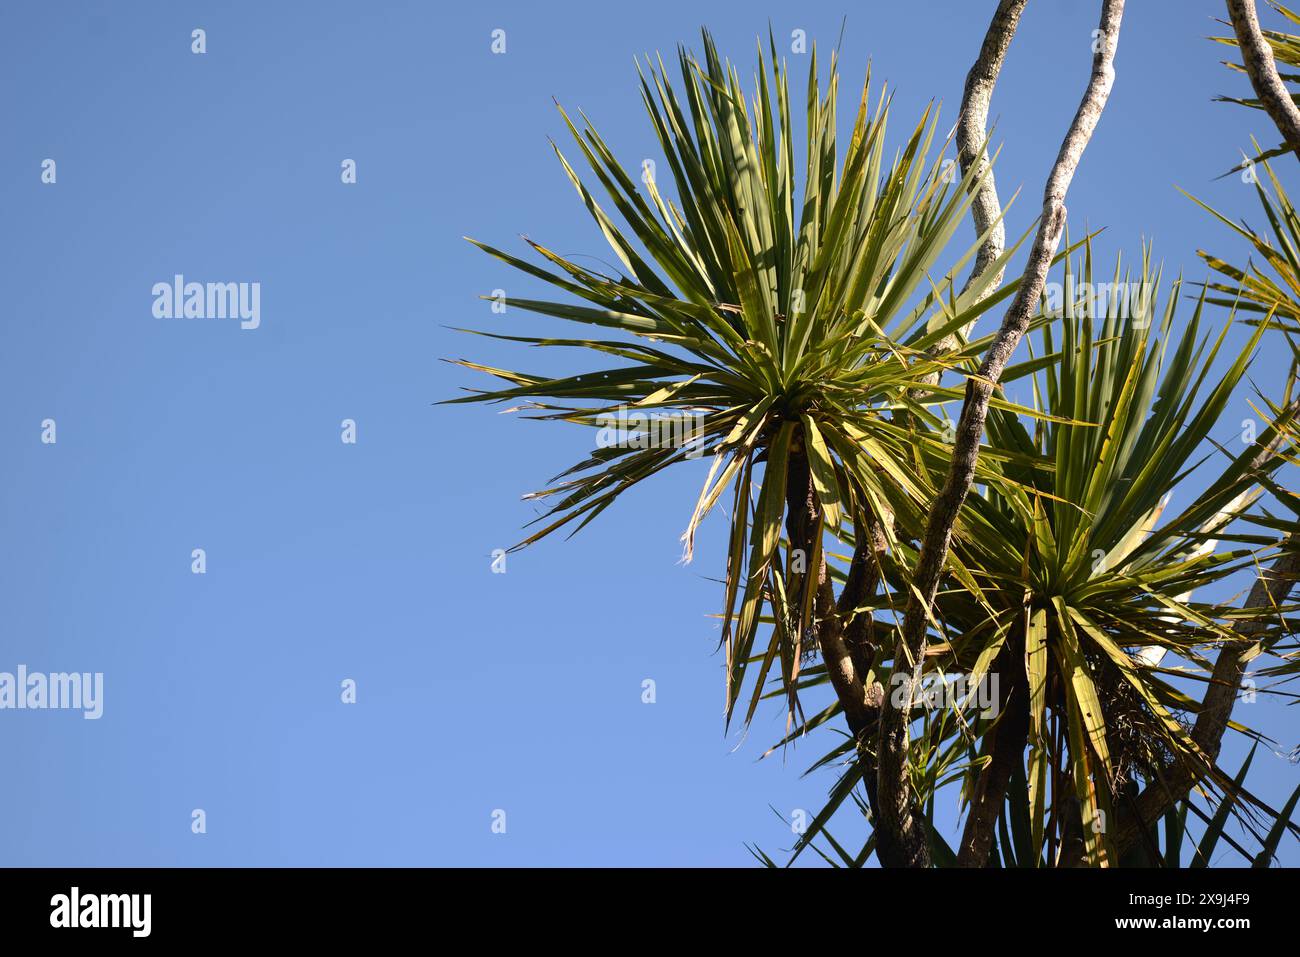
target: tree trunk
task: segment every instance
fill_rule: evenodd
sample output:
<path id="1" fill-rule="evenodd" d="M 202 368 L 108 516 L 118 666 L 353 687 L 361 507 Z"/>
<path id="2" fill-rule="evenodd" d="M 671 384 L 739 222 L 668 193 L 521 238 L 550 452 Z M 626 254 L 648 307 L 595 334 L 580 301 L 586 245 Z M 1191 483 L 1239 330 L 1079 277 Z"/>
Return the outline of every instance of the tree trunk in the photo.
<path id="1" fill-rule="evenodd" d="M 999 673 L 1001 680 L 1001 709 L 988 751 L 991 761 L 979 774 L 957 854 L 957 866 L 976 868 L 986 867 L 996 827 L 1012 774 L 1017 764 L 1023 761 L 1028 738 L 1029 722 L 1029 704 L 1023 667 L 1017 667 L 1017 655 L 1004 649 Z"/>

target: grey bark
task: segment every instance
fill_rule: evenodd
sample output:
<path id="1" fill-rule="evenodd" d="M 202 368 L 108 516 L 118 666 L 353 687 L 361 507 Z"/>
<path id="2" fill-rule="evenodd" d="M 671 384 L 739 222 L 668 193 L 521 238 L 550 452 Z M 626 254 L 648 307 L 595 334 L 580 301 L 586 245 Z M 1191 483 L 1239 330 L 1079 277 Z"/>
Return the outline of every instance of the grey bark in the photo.
<path id="1" fill-rule="evenodd" d="M 1001 218 L 1001 208 L 986 146 L 988 118 L 992 94 L 1027 0 L 1000 0 L 984 39 L 978 56 L 966 78 L 956 136 L 958 156 L 963 175 L 973 175 L 975 179 L 988 172 L 972 204 L 972 213 L 977 234 L 984 237 L 976 256 L 976 261 L 962 291 L 966 292 L 994 263 L 1005 249 L 1005 226 Z M 942 355 L 959 346 L 958 334 L 952 333 L 933 345 L 929 351 L 933 355 Z M 984 299 L 1000 285 L 1004 270 L 999 267 L 978 299 Z M 925 377 L 930 384 L 937 384 L 941 375 L 937 372 Z M 969 337 L 971 326 L 962 329 L 962 336 Z"/>
<path id="2" fill-rule="evenodd" d="M 1027 0 L 1000 0 L 976 61 L 967 75 L 956 139 L 959 159 L 963 173 L 978 176 L 989 168 L 990 158 L 985 144 L 991 99 L 1005 57 Z M 1005 249 L 1005 227 L 1001 220 L 1001 208 L 994 179 L 991 172 L 984 181 L 972 205 L 972 213 L 978 235 L 988 234 L 978 251 L 975 264 L 963 290 L 984 274 Z M 1002 280 L 1002 270 L 997 271 L 986 290 L 995 290 Z"/>
<path id="3" fill-rule="evenodd" d="M 1295 105 L 1278 72 L 1272 49 L 1260 28 L 1254 0 L 1227 0 L 1227 8 L 1243 59 L 1244 66 L 1256 95 L 1288 145 L 1300 158 L 1300 110 Z"/>

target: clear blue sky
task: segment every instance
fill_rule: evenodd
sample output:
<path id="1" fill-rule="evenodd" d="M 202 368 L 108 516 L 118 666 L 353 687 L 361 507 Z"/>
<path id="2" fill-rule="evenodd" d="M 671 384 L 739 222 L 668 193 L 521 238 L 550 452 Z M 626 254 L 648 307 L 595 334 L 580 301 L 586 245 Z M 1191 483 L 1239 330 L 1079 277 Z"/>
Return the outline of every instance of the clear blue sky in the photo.
<path id="1" fill-rule="evenodd" d="M 644 488 L 571 541 L 552 540 L 510 558 L 506 575 L 491 574 L 491 550 L 513 544 L 535 511 L 519 498 L 589 450 L 590 433 L 431 403 L 476 380 L 441 356 L 527 367 L 532 355 L 443 327 L 502 323 L 477 296 L 495 289 L 538 291 L 460 239 L 467 234 L 515 249 L 523 232 L 562 252 L 607 255 L 546 143 L 564 132 L 550 100 L 585 109 L 629 166 L 656 155 L 639 101 L 633 56 L 695 42 L 703 23 L 748 74 L 757 34 L 803 29 L 826 50 L 844 30 L 844 87 L 855 91 L 868 60 L 897 90 L 898 136 L 932 97 L 951 121 L 992 2 L 734 4 L 673 0 L 643 4 L 240 3 L 6 3 L 0 15 L 4 315 L 0 343 L 0 670 L 104 672 L 104 717 L 92 722 L 68 712 L 0 712 L 0 864 L 548 864 L 747 865 L 746 840 L 777 853 L 792 837 L 770 809 L 818 808 L 832 776 L 799 777 L 818 747 L 755 762 L 783 730 L 778 714 L 760 715 L 747 739 L 724 737 L 715 611 L 722 555 L 713 523 L 692 566 L 678 566 L 679 540 L 706 463 Z M 1173 188 L 1182 184 L 1232 215 L 1260 219 L 1252 192 L 1235 178 L 1213 181 L 1257 137 L 1276 139 L 1264 116 L 1210 102 L 1215 93 L 1245 91 L 1206 37 L 1223 5 L 1209 0 L 1135 0 L 1126 15 L 1115 92 L 1069 196 L 1072 228 L 1106 226 L 1101 250 L 1136 252 L 1145 235 L 1171 270 L 1199 280 L 1198 244 L 1240 256 L 1240 247 Z M 1034 0 L 1015 41 L 994 100 L 1002 195 L 1025 188 L 1009 219 L 1016 234 L 1034 218 L 1043 180 L 1086 78 L 1096 3 Z M 197 281 L 261 282 L 261 327 L 154 319 L 150 288 L 180 272 Z M 1279 805 L 1300 777 L 1293 764 L 1261 753 L 1257 791 Z M 1295 712 L 1262 702 L 1238 715 L 1295 746 Z M 1261 386 L 1278 386 L 1281 361 L 1264 355 L 1253 371 Z M 1225 441 L 1251 413 L 1245 392 L 1223 426 Z M 207 54 L 191 54 L 192 29 L 207 30 Z M 43 159 L 57 160 L 57 184 L 39 182 Z M 191 574 L 192 549 L 206 549 L 207 574 Z M 642 679 L 657 681 L 657 704 L 641 704 Z M 340 163 L 355 159 L 359 182 L 342 185 Z M 342 419 L 357 421 L 357 444 L 340 442 Z M 507 834 L 490 833 L 492 810 L 507 811 Z M 57 445 L 40 443 L 45 418 L 57 420 Z M 340 703 L 343 679 L 357 681 L 357 704 Z M 207 812 L 207 834 L 190 833 L 193 809 Z M 490 53 L 494 28 L 506 30 L 507 54 Z M 510 313 L 511 332 L 533 321 Z"/>

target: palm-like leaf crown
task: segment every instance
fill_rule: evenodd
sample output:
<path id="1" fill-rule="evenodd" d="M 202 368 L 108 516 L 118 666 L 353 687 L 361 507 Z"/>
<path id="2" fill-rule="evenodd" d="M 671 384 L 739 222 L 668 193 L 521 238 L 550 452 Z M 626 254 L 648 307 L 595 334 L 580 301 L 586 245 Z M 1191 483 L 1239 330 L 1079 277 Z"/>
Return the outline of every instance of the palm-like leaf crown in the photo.
<path id="1" fill-rule="evenodd" d="M 1042 835 L 1047 787 L 1052 759 L 1064 763 L 1088 825 L 1112 813 L 1111 801 L 1126 781 L 1153 777 L 1168 755 L 1211 771 L 1177 715 L 1195 704 L 1156 668 L 1166 650 L 1210 670 L 1213 650 L 1238 639 L 1231 627 L 1235 606 L 1191 599 L 1192 593 L 1254 563 L 1253 548 L 1216 550 L 1228 524 L 1242 515 L 1254 496 L 1259 474 L 1248 466 L 1256 449 L 1243 450 L 1201 496 L 1172 518 L 1165 516 L 1169 491 L 1190 471 L 1247 367 L 1262 327 L 1211 385 L 1206 380 L 1225 341 L 1227 327 L 1211 345 L 1200 337 L 1203 300 L 1198 301 L 1176 347 L 1167 351 L 1182 283 L 1174 283 L 1161 310 L 1153 294 L 1140 295 L 1134 311 L 1113 299 L 1100 322 L 1095 311 L 1066 302 L 1057 346 L 1051 325 L 1043 330 L 1043 349 L 1060 357 L 1034 379 L 1036 396 L 1054 416 L 1038 423 L 1032 433 L 1012 413 L 994 412 L 988 431 L 993 446 L 1041 453 L 1050 469 L 1005 466 L 1015 483 L 998 483 L 972 499 L 956 549 L 978 588 L 947 593 L 939 605 L 958 660 L 968 661 L 976 679 L 1006 645 L 1010 662 L 1024 662 L 1029 712 L 1029 781 L 1034 836 Z M 1113 290 L 1157 289 L 1159 281 L 1145 264 L 1139 277 L 1121 277 L 1118 267 L 1108 287 Z M 1107 855 L 1103 828 L 1083 828 L 1090 859 L 1100 863 Z M 1096 289 L 1090 255 L 1082 266 L 1082 289 Z M 1060 721 L 1065 748 L 1054 748 L 1050 725 Z M 1282 463 L 1276 456 L 1261 471 L 1269 473 Z M 1064 287 L 1076 287 L 1067 262 Z M 1014 668 L 1004 668 L 1003 679 L 1017 680 Z"/>
<path id="2" fill-rule="evenodd" d="M 1288 673 L 1293 666 L 1280 644 L 1289 631 L 1288 608 L 1243 610 L 1231 601 L 1192 597 L 1269 559 L 1295 522 L 1247 513 L 1265 488 L 1286 496 L 1269 477 L 1295 454 L 1288 443 L 1261 463 L 1257 453 L 1279 433 L 1293 436 L 1294 415 L 1273 404 L 1274 419 L 1254 443 L 1232 456 L 1196 499 L 1169 518 L 1170 490 L 1203 463 L 1207 444 L 1216 455 L 1213 430 L 1246 372 L 1265 324 L 1235 353 L 1223 357 L 1228 328 L 1212 339 L 1202 335 L 1204 292 L 1174 338 L 1180 280 L 1159 298 L 1160 279 L 1145 256 L 1137 275 L 1115 273 L 1098 286 L 1089 247 L 1081 264 L 1065 263 L 1061 288 L 1088 290 L 1080 301 L 1065 300 L 1058 322 L 1040 327 L 1040 367 L 1030 379 L 1039 416 L 1029 425 L 1013 410 L 995 409 L 988 419 L 988 437 L 1000 475 L 967 500 L 954 541 L 951 574 L 938 595 L 925 671 L 973 690 L 993 672 L 1000 678 L 1000 708 L 983 715 L 977 707 L 924 714 L 913 757 L 914 787 L 925 803 L 948 783 L 960 782 L 969 796 L 998 728 L 1019 722 L 1028 767 L 1017 762 L 1007 805 L 1020 864 L 1055 860 L 1072 807 L 1079 807 L 1087 858 L 1094 864 L 1117 862 L 1103 825 L 1141 780 L 1155 780 L 1171 762 L 1187 762 L 1210 787 L 1237 798 L 1240 790 L 1199 750 L 1185 722 L 1199 704 L 1182 686 L 1210 672 L 1218 649 L 1247 641 L 1237 630 L 1247 620 L 1265 625 L 1249 642 L 1285 662 L 1271 673 Z M 862 610 L 874 613 L 878 647 L 890 648 L 917 552 L 905 540 L 881 562 L 888 588 Z M 860 772 L 851 766 L 794 850 L 805 850 L 849 796 Z M 838 713 L 834 705 L 794 730 L 787 742 Z M 848 742 L 821 758 L 816 768 L 852 752 Z M 875 677 L 888 684 L 890 663 L 879 660 Z M 810 669 L 804 686 L 824 680 L 821 669 Z M 1261 526 L 1257 532 L 1241 532 L 1239 518 Z M 935 834 L 936 857 L 952 857 Z"/>
<path id="3" fill-rule="evenodd" d="M 806 461 L 829 521 L 892 513 L 911 528 L 933 495 L 933 476 L 947 452 L 938 440 L 917 446 L 912 432 L 885 413 L 929 414 L 913 395 L 930 375 L 975 357 L 986 343 L 976 341 L 936 359 L 925 351 L 1013 292 L 1014 284 L 987 296 L 987 278 L 957 292 L 952 277 L 972 258 L 978 241 L 954 255 L 947 249 L 980 184 L 934 150 L 937 111 L 927 110 L 892 160 L 886 160 L 887 96 L 864 85 L 842 164 L 838 158 L 835 57 L 823 96 L 814 49 L 811 59 L 803 163 L 797 166 L 786 69 L 759 51 L 756 99 L 747 103 L 735 68 L 721 61 L 706 31 L 702 62 L 684 50 L 679 55 L 681 94 L 672 87 L 662 61 L 641 71 L 642 95 L 677 197 L 667 197 L 652 175 L 630 176 L 586 118 L 582 130 L 560 111 L 604 198 L 587 186 L 557 147 L 560 163 L 621 265 L 620 276 L 597 274 L 530 240 L 546 268 L 480 243 L 486 252 L 586 303 L 511 298 L 509 306 L 631 335 L 629 340 L 501 336 L 533 345 L 579 347 L 623 362 L 557 379 L 462 363 L 506 381 L 509 387 L 475 393 L 453 401 L 517 402 L 544 417 L 601 428 L 618 412 L 691 415 L 699 424 L 689 445 L 629 441 L 597 450 L 534 496 L 553 502 L 523 546 L 565 526 L 583 527 L 633 485 L 686 457 L 711 453 L 713 465 L 684 535 L 689 559 L 696 527 L 729 487 L 733 489 L 724 624 L 730 704 L 736 701 L 778 561 L 791 458 Z M 792 679 L 810 603 L 793 598 L 794 626 L 775 633 L 765 662 L 778 655 Z M 930 277 L 944 253 L 955 260 L 941 280 Z M 931 397 L 956 394 L 932 387 Z"/>

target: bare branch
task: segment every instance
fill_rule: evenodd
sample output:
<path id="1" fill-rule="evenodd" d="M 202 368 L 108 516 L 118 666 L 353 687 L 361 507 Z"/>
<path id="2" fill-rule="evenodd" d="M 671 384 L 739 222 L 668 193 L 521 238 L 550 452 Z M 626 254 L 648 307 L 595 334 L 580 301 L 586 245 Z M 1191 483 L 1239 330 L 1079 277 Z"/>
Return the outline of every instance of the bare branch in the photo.
<path id="1" fill-rule="evenodd" d="M 1227 0 L 1227 7 L 1243 58 L 1243 63 L 1256 95 L 1288 145 L 1300 158 L 1300 110 L 1296 107 L 1277 70 L 1272 49 L 1260 28 L 1254 0 Z"/>
<path id="2" fill-rule="evenodd" d="M 1114 61 L 1125 0 L 1103 0 L 1090 80 L 1046 183 L 1041 219 L 1019 289 L 976 376 L 969 378 L 948 477 L 932 508 L 918 558 L 901 635 L 895 652 L 894 669 L 911 668 L 908 691 L 919 681 L 928 623 L 958 515 L 974 476 L 989 403 L 1000 376 L 1027 329 L 1062 234 L 1066 216 L 1065 197 L 1081 156 L 1101 116 L 1114 81 Z M 901 693 L 898 707 L 887 694 L 882 705 L 878 749 L 878 792 L 881 808 L 877 829 L 880 858 L 884 866 L 929 866 L 928 842 L 919 815 L 914 813 L 907 763 L 911 693 Z"/>
<path id="3" fill-rule="evenodd" d="M 973 167 L 976 179 L 988 169 L 990 158 L 985 144 L 991 97 L 1007 52 L 1027 0 L 1000 0 L 977 59 L 967 75 L 956 139 L 958 154 L 963 174 L 969 175 Z M 984 274 L 1005 249 L 1005 227 L 1001 220 L 1001 208 L 993 175 L 989 172 L 973 202 L 972 209 L 977 235 L 988 233 L 978 252 L 976 262 L 963 290 Z M 984 297 L 1000 285 L 1003 273 L 1000 269 L 986 288 Z"/>
<path id="4" fill-rule="evenodd" d="M 958 156 L 963 174 L 969 176 L 975 167 L 975 179 L 987 173 L 971 207 L 977 235 L 985 237 L 979 248 L 975 263 L 963 289 L 963 294 L 989 269 L 1005 249 L 1005 227 L 1001 218 L 1001 208 L 986 146 L 987 126 L 992 94 L 1027 0 L 1000 0 L 976 60 L 966 78 L 956 136 Z M 940 340 L 929 351 L 936 356 L 949 352 L 958 345 L 958 337 L 954 332 Z M 1003 279 L 1003 269 L 998 269 L 980 296 L 981 300 L 997 289 Z M 931 375 L 932 385 L 939 381 L 939 373 Z M 963 336 L 969 336 L 969 325 L 961 331 Z"/>

